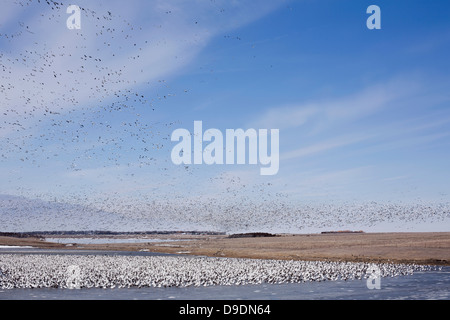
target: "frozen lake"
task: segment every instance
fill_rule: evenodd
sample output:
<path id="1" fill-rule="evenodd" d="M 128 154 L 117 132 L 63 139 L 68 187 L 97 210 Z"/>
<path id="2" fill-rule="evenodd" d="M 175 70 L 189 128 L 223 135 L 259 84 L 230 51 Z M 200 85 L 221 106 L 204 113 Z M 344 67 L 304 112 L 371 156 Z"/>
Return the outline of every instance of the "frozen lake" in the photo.
<path id="1" fill-rule="evenodd" d="M 30 289 L 0 289 L 0 300 L 45 300 L 49 299 L 68 300 L 159 300 L 275 300 L 342 299 L 346 300 L 397 299 L 415 299 L 450 300 L 450 267 L 442 267 L 435 270 L 417 271 L 412 275 L 389 277 L 382 277 L 380 281 L 380 289 L 368 289 L 367 280 L 345 280 L 295 283 L 273 284 L 264 283 L 255 285 L 228 285 L 177 287 L 158 288 L 154 287 L 103 289 L 99 288 L 79 289 L 60 289 L 52 288 Z M 85 251 L 75 252 L 60 250 L 14 249 L 1 249 L 0 253 L 19 254 L 79 254 L 83 255 L 92 254 L 92 251 Z M 132 256 L 141 255 L 161 255 L 148 252 L 107 252 L 103 251 L 95 254 L 106 255 L 128 255 Z"/>

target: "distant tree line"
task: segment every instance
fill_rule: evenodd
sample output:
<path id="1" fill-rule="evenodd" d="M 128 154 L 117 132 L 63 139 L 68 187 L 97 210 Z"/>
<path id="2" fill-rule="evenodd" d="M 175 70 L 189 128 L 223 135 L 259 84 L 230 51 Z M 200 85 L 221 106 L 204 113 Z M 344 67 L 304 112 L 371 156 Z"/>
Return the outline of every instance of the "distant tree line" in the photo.
<path id="1" fill-rule="evenodd" d="M 26 233 L 22 233 L 6 232 L 0 232 L 0 236 L 8 237 L 25 238 L 32 237 L 32 236 Z"/>
<path id="2" fill-rule="evenodd" d="M 243 238 L 260 237 L 275 237 L 279 235 L 269 233 L 259 232 L 253 232 L 251 233 L 247 233 L 233 234 L 228 237 L 231 238 Z"/>

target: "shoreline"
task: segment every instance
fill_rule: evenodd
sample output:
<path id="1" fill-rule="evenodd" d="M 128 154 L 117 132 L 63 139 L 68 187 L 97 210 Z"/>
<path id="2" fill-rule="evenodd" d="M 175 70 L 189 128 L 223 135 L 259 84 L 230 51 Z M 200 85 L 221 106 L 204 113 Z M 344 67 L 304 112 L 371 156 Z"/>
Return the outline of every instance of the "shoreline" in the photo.
<path id="1" fill-rule="evenodd" d="M 290 260 L 321 261 L 373 262 L 384 263 L 400 263 L 430 265 L 443 265 L 450 266 L 450 232 L 392 232 L 388 233 L 339 233 L 317 234 L 279 234 L 275 237 L 257 237 L 235 238 L 224 235 L 180 235 L 176 234 L 155 235 L 146 238 L 149 242 L 133 243 L 82 244 L 69 245 L 44 241 L 38 238 L 17 238 L 0 236 L 0 246 L 28 246 L 44 249 L 82 250 L 123 251 L 139 252 L 139 251 L 185 255 L 238 258 Z M 152 239 L 174 239 L 178 241 L 151 243 Z M 125 238 L 120 236 L 110 238 L 118 239 Z M 144 238 L 133 235 L 131 238 Z M 72 235 L 65 238 L 74 238 Z"/>

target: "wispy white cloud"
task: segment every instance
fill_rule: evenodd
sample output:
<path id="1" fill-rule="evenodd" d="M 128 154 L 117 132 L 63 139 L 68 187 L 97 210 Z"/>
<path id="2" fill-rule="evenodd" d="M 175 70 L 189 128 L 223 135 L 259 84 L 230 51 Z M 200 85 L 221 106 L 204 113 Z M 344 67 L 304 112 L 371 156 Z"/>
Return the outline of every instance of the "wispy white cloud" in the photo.
<path id="1" fill-rule="evenodd" d="M 414 112 L 403 117 L 390 118 L 399 110 L 419 107 L 423 109 L 422 100 L 414 104 L 414 97 L 427 95 L 425 86 L 419 81 L 405 77 L 396 77 L 384 83 L 372 85 L 350 94 L 332 99 L 312 101 L 297 105 L 276 107 L 269 109 L 253 121 L 252 125 L 267 128 L 279 128 L 286 144 L 280 160 L 286 160 L 324 153 L 333 150 L 364 142 L 361 148 L 366 148 L 372 145 L 383 144 L 402 145 L 417 142 L 434 140 L 447 135 L 441 132 L 430 134 L 426 133 L 426 129 L 437 128 L 447 123 L 447 119 L 435 117 L 424 123 L 422 113 L 420 119 Z M 370 121 L 371 116 L 375 116 L 384 121 Z M 446 101 L 444 96 L 439 102 Z"/>
<path id="2" fill-rule="evenodd" d="M 265 113 L 252 122 L 245 127 L 262 128 L 274 128 L 282 130 L 296 128 L 300 127 L 310 120 L 315 115 L 319 113 L 320 111 L 317 105 L 312 104 L 312 105 L 287 106 L 279 107 L 267 110 Z"/>
<path id="3" fill-rule="evenodd" d="M 305 147 L 304 147 L 281 154 L 280 159 L 283 160 L 287 160 L 304 157 L 321 153 L 358 143 L 369 139 L 374 136 L 369 136 L 344 136 L 333 138 Z"/>
<path id="4" fill-rule="evenodd" d="M 405 77 L 399 77 L 386 82 L 368 86 L 356 92 L 348 94 L 344 96 L 324 99 L 318 99 L 290 106 L 276 106 L 267 110 L 263 114 L 253 121 L 254 125 L 275 128 L 286 129 L 298 127 L 304 124 L 314 122 L 314 133 L 319 133 L 327 129 L 334 124 L 339 124 L 351 122 L 372 115 L 385 109 L 398 101 L 406 98 L 416 92 L 420 87 L 420 83 Z"/>
<path id="5" fill-rule="evenodd" d="M 402 175 L 400 176 L 396 176 L 382 179 L 382 181 L 393 181 L 404 180 L 410 178 L 410 176 L 408 175 Z"/>
<path id="6" fill-rule="evenodd" d="M 382 140 L 376 143 L 360 148 L 359 153 L 378 153 L 395 150 L 400 150 L 404 149 L 415 150 L 420 147 L 421 148 L 429 146 L 433 143 L 441 143 L 439 142 L 447 143 L 450 132 L 438 132 L 440 133 L 424 134 L 417 135 L 411 136 L 401 137 L 397 137 L 393 140 L 386 136 L 384 136 Z"/>

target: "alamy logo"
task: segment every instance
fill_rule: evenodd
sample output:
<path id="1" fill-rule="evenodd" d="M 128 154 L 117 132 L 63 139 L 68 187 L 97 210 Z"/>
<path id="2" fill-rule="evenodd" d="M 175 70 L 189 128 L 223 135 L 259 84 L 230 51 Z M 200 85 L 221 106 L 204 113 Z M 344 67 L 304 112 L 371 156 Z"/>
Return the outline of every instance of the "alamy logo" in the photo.
<path id="1" fill-rule="evenodd" d="M 367 270 L 366 272 L 368 276 L 366 284 L 367 284 L 367 288 L 371 290 L 376 289 L 381 289 L 381 271 L 378 266 L 374 265 L 370 265 Z"/>
<path id="2" fill-rule="evenodd" d="M 368 18 L 366 22 L 367 28 L 370 30 L 377 29 L 381 29 L 381 10 L 379 6 L 375 5 L 371 5 L 366 9 L 367 14 L 371 14 Z"/>
<path id="3" fill-rule="evenodd" d="M 184 164 L 206 164 L 210 165 L 215 164 L 245 164 L 248 157 L 248 164 L 254 165 L 259 164 L 264 166 L 260 168 L 260 175 L 274 175 L 278 173 L 279 167 L 279 129 L 270 129 L 270 136 L 267 129 L 248 129 L 245 131 L 242 129 L 226 129 L 225 140 L 221 131 L 213 128 L 206 130 L 203 134 L 202 121 L 194 121 L 194 131 L 192 135 L 187 129 L 178 129 L 174 130 L 170 140 L 180 142 L 172 148 L 171 158 L 173 163 L 177 165 Z M 209 142 L 204 148 L 203 147 L 203 142 Z M 246 152 L 247 140 L 248 142 L 248 153 Z M 269 152 L 269 135 L 270 137 L 270 155 Z M 224 143 L 225 145 L 225 156 L 224 153 Z M 192 148 L 193 150 L 193 160 L 192 157 Z"/>
<path id="4" fill-rule="evenodd" d="M 67 14 L 71 14 L 67 20 L 66 23 L 68 29 L 70 30 L 77 29 L 81 29 L 81 10 L 79 6 L 75 5 L 71 5 L 66 9 Z"/>

